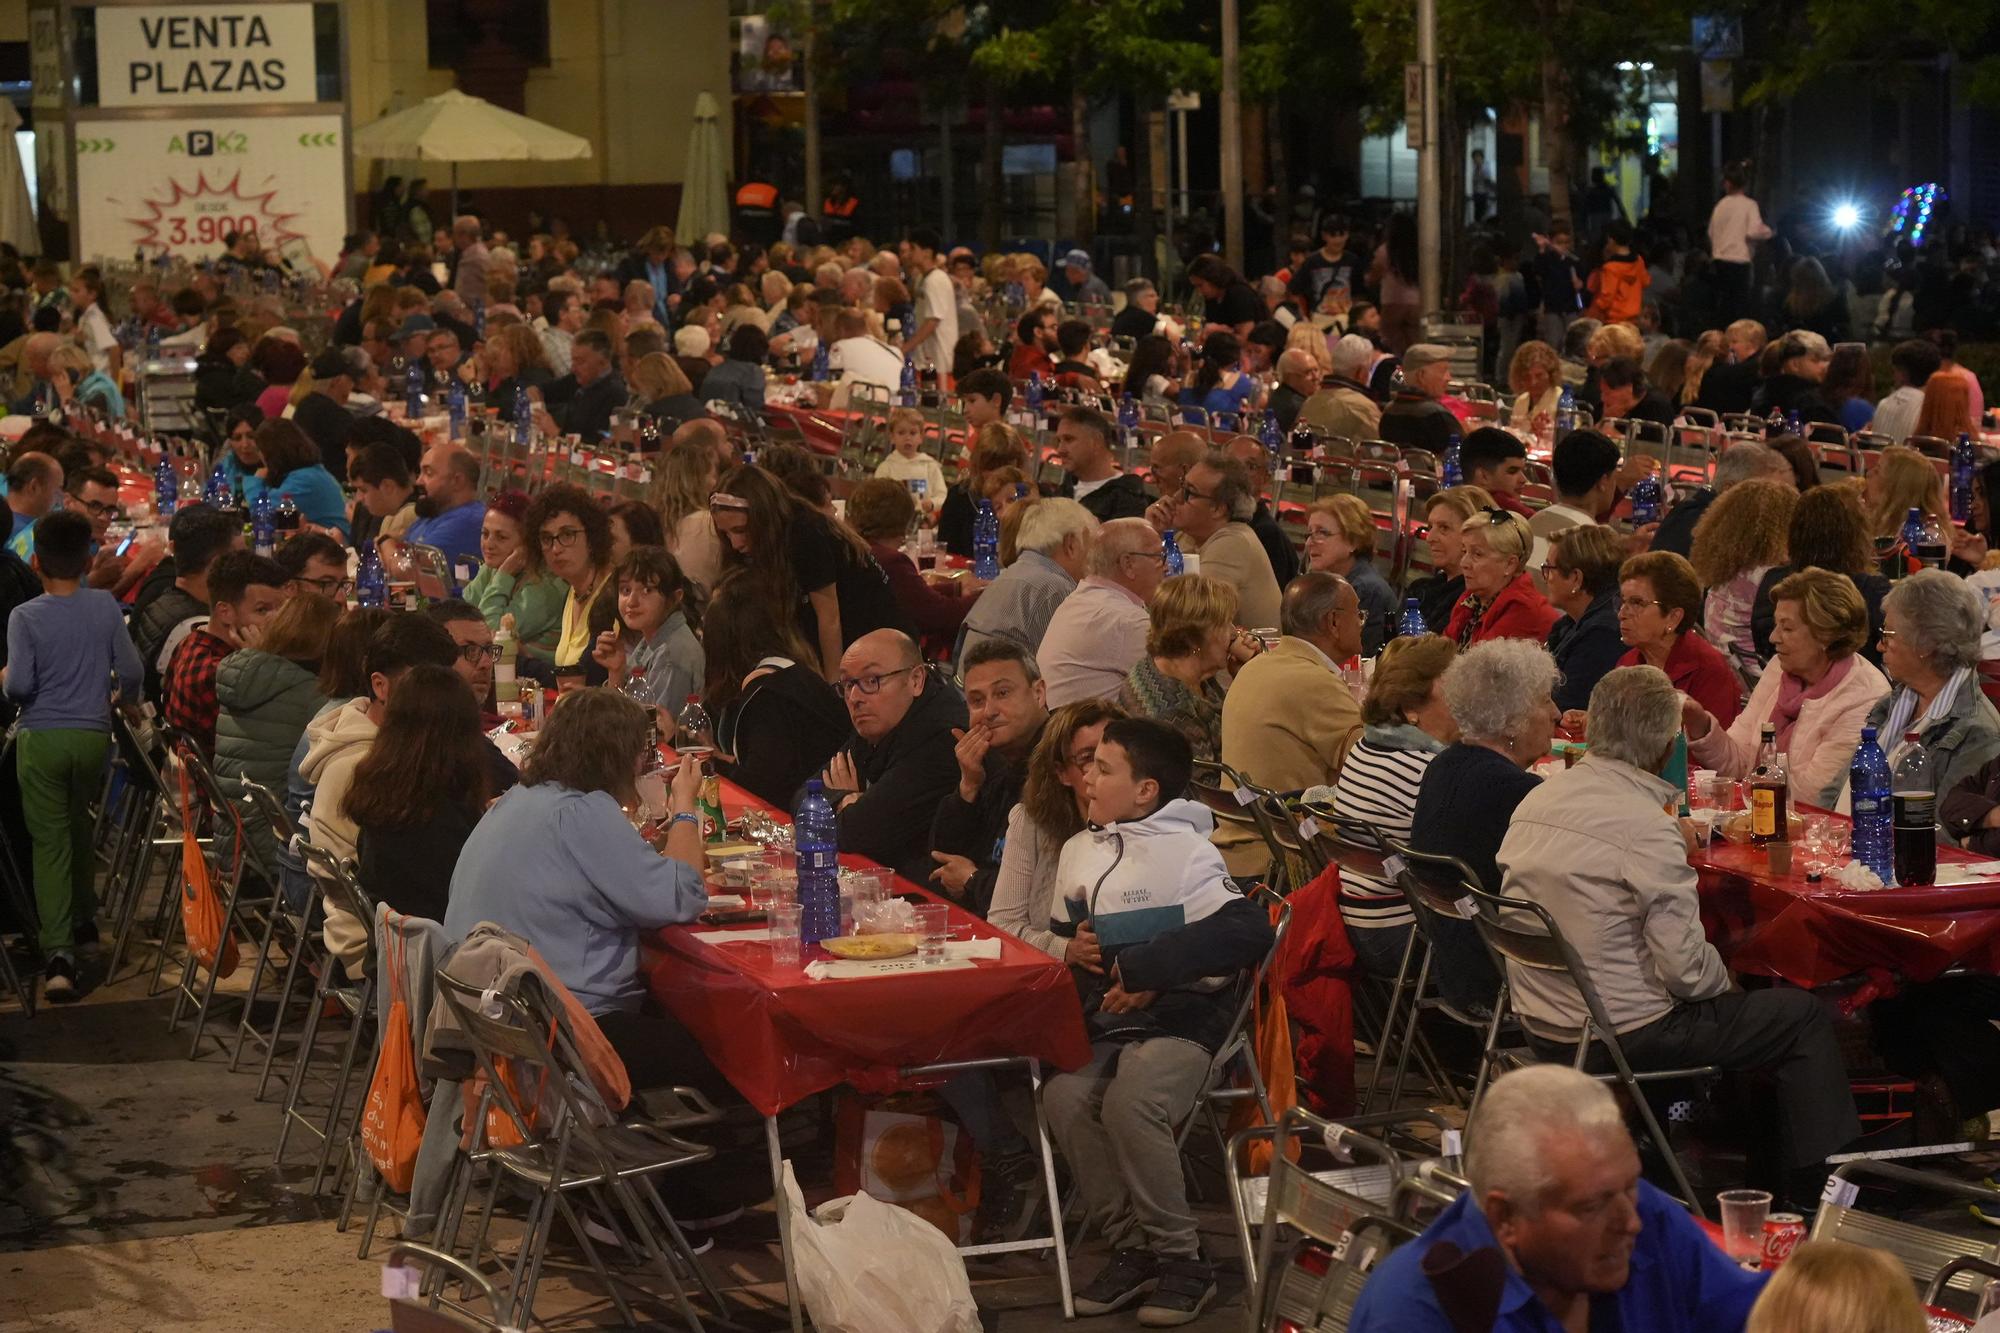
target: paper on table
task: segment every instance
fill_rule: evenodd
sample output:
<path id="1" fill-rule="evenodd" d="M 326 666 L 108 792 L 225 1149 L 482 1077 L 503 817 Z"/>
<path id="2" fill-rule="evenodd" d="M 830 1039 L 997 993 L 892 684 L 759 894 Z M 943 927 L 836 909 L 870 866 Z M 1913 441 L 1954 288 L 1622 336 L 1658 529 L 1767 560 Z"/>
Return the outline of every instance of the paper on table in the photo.
<path id="1" fill-rule="evenodd" d="M 703 931 L 691 932 L 691 938 L 704 942 L 719 944 L 743 942 L 767 942 L 771 937 L 767 926 L 750 929 Z"/>
<path id="2" fill-rule="evenodd" d="M 941 963 L 925 964 L 914 953 L 893 959 L 871 961 L 849 960 L 818 960 L 806 965 L 805 974 L 814 979 L 847 979 L 971 968 L 974 964 L 970 958 L 947 958 Z"/>
<path id="3" fill-rule="evenodd" d="M 742 895 L 732 894 L 710 894 L 707 899 L 710 909 L 731 909 L 740 908 L 745 905 L 746 900 Z"/>
<path id="4" fill-rule="evenodd" d="M 1985 861 L 1972 863 L 1954 863 L 1940 864 L 1937 868 L 1935 882 L 1937 886 L 1956 886 L 2000 878 L 2000 861 Z"/>

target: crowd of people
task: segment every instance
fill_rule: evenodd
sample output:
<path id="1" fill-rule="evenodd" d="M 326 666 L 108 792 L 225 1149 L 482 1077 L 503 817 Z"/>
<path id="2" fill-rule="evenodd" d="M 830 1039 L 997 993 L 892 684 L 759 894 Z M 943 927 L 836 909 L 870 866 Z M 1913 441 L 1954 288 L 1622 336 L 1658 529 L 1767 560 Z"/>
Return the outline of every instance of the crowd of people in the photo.
<path id="1" fill-rule="evenodd" d="M 1798 801 L 1837 805 L 1863 728 L 1919 737 L 1932 756 L 1942 842 L 1983 847 L 2000 827 L 2000 716 L 1984 692 L 1989 554 L 2000 545 L 2000 462 L 1983 466 L 1960 524 L 1926 449 L 1979 429 L 1984 399 L 1947 333 L 1894 344 L 1895 390 L 1876 400 L 1859 361 L 1807 320 L 1736 320 L 1681 344 L 1646 326 L 1645 265 L 1621 222 L 1586 267 L 1558 227 L 1534 264 L 1540 303 L 1502 358 L 1512 394 L 1492 416 L 1456 390 L 1450 351 L 1422 340 L 1400 219 L 1369 258 L 1328 214 L 1316 246 L 1256 285 L 1207 255 L 1187 268 L 1200 310 L 1168 310 L 1149 282 L 1127 284 L 1115 315 L 1084 251 L 1065 255 L 1060 289 L 1032 255 L 972 255 L 921 229 L 893 248 L 689 245 L 657 226 L 613 270 L 579 274 L 574 248 L 454 219 L 433 248 L 358 236 L 341 266 L 360 286 L 312 355 L 269 305 L 202 274 L 170 299 L 134 286 L 131 315 L 189 351 L 232 495 L 290 500 L 300 531 L 258 555 L 236 509 L 182 502 L 157 553 L 110 542 L 124 461 L 61 424 L 75 402 L 108 403 L 69 363 L 80 349 L 115 393 L 120 369 L 99 279 L 82 269 L 17 338 L 9 398 L 37 415 L 6 453 L 5 677 L 32 860 L 44 994 L 74 1001 L 97 933 L 90 817 L 116 708 L 149 707 L 235 793 L 250 781 L 284 798 L 313 843 L 357 862 L 368 893 L 461 939 L 486 922 L 528 938 L 642 1084 L 652 1078 L 734 1095 L 688 1033 L 647 994 L 639 941 L 702 910 L 697 764 L 678 767 L 659 828 L 636 829 L 637 775 L 687 699 L 705 704 L 715 769 L 780 808 L 816 777 L 836 807 L 840 844 L 937 891 L 1072 968 L 1094 1057 L 1047 1083 L 1050 1126 L 1111 1259 L 1076 1291 L 1080 1314 L 1138 1309 L 1152 1327 L 1192 1321 L 1214 1297 L 1174 1140 L 1228 1027 L 1230 991 L 1209 984 L 1264 957 L 1271 925 L 1243 890 L 1273 873 L 1267 846 L 1185 796 L 1207 764 L 1468 865 L 1488 890 L 1541 903 L 1577 948 L 1631 1058 L 1642 1068 L 1706 1065 L 1772 1081 L 1770 1155 L 1752 1165 L 1786 1200 L 1810 1208 L 1830 1156 L 1861 1134 L 1833 1021 L 1809 991 L 1738 987 L 1703 928 L 1669 770 L 1681 737 L 1693 765 L 1744 778 L 1773 729 Z M 1433 1237 L 1506 1244 L 1530 1296 L 1571 1327 L 1580 1297 L 1696 1302 L 1736 1327 L 1756 1292 L 1695 1248 L 1681 1211 L 1645 1185 L 1609 1098 L 1590 1081 L 1531 1069 L 1491 1088 L 1473 1146 L 1474 1202 L 1453 1208 Z M 426 441 L 384 408 L 409 374 L 508 412 L 520 387 L 544 432 L 602 441 L 628 408 L 659 423 L 651 498 L 616 503 L 565 483 L 483 488 L 481 459 L 453 438 Z M 875 475 L 832 478 L 804 446 L 754 441 L 772 377 L 810 367 L 822 347 L 833 383 L 898 389 L 907 364 L 963 405 L 964 433 L 938 459 L 924 411 L 895 411 Z M 1390 442 L 1463 474 L 1424 492 L 1420 532 L 1390 534 L 1357 494 L 1281 505 L 1262 414 L 1286 432 Z M 1689 406 L 1776 419 L 1764 438 L 1731 443 L 1699 484 L 1672 480 L 1659 521 L 1630 522 L 1630 491 L 1653 471 L 1612 421 L 1672 421 Z M 1028 1145 L 988 1092 L 952 1097 L 987 1161 L 981 1233 L 1019 1237 L 1039 1188 Z M 1341 882 L 1337 916 L 1365 976 L 1393 981 L 1416 924 L 1397 885 L 1356 871 Z M 456 593 L 417 611 L 352 606 L 354 551 L 365 543 L 391 564 L 419 547 L 443 553 Z M 1968 1117 L 1996 1103 L 1992 1027 L 1963 1041 L 1918 1043 L 1882 1057 L 1945 1087 Z M 499 720 L 492 668 L 503 651 L 560 697 L 519 770 L 483 737 Z M 1490 1012 L 1502 975 L 1467 921 L 1437 927 L 1433 978 L 1462 1012 Z M 1537 1053 L 1559 1063 L 1583 1013 L 1574 988 L 1515 974 L 1510 999 Z M 1372 1282 L 1356 1327 L 1440 1328 L 1427 1278 L 1397 1259 Z M 1823 475 L 1800 431 L 1819 421 L 1890 437 L 1863 478 Z M 1539 1201 L 1594 1198 L 1605 1253 L 1657 1248 L 1666 1261 L 1630 1270 L 1546 1226 Z M 326 898 L 324 944 L 351 976 L 371 966 L 369 927 Z M 1003 533 L 997 578 L 923 567 L 919 551 L 970 557 L 989 506 Z M 688 1226 L 730 1215 L 748 1182 L 717 1172 L 676 1205 Z M 256 868 L 300 895 L 312 881 L 262 829 L 247 832 Z M 1174 408 L 1185 426 L 1136 449 L 1116 402 Z M 1948 533 L 1948 568 L 1926 568 L 1903 536 L 1912 509 Z M 1587 758 L 1545 780 L 1535 772 L 1559 733 L 1589 745 Z M 1897 999 L 1959 1012 L 1944 982 Z M 1556 431 L 1566 396 L 1605 425 Z M 1061 397 L 1024 429 L 1030 384 Z M 1420 534 L 1425 558 L 1404 579 L 1402 548 Z"/>

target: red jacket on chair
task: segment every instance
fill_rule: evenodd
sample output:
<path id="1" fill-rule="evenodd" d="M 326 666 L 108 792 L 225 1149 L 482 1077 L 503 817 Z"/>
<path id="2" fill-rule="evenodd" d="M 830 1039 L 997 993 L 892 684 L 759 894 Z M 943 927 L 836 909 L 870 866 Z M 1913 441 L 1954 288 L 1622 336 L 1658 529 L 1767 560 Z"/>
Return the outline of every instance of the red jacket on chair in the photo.
<path id="1" fill-rule="evenodd" d="M 1355 1104 L 1355 1056 L 1350 982 L 1357 965 L 1338 907 L 1339 867 L 1332 866 L 1288 897 L 1291 920 L 1282 951 L 1274 964 L 1274 983 L 1283 998 L 1295 1029 L 1294 1056 L 1298 1085 L 1309 1108 L 1325 1116 L 1352 1114 Z"/>

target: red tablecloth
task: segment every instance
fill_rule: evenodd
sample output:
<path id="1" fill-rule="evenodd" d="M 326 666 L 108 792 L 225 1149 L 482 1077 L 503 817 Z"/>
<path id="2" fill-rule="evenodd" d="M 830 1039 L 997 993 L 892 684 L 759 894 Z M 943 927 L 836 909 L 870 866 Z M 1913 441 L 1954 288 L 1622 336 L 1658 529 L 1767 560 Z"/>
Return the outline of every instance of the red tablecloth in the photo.
<path id="1" fill-rule="evenodd" d="M 877 1093 L 899 1087 L 901 1068 L 957 1060 L 1031 1056 L 1058 1070 L 1078 1067 L 1090 1057 L 1077 991 L 1065 967 L 1053 958 L 954 906 L 951 915 L 955 939 L 998 937 L 1002 957 L 965 968 L 857 979 L 813 980 L 798 966 L 777 966 L 766 943 L 720 944 L 693 938 L 711 927 L 679 925 L 659 932 L 645 960 L 652 995 L 700 1040 L 706 1054 L 752 1106 L 770 1116 L 812 1094 L 844 1083 Z M 726 783 L 722 803 L 731 818 L 758 802 Z M 849 855 L 843 863 L 859 866 L 873 863 Z M 922 890 L 898 880 L 898 892 Z"/>
<path id="2" fill-rule="evenodd" d="M 850 411 L 816 408 L 802 408 L 776 403 L 767 403 L 764 410 L 767 421 L 774 425 L 783 422 L 795 426 L 810 447 L 820 453 L 837 454 L 847 426 L 859 415 Z"/>
<path id="3" fill-rule="evenodd" d="M 1781 880 L 1769 875 L 1764 849 L 1718 841 L 1693 859 L 1699 873 L 1702 919 L 1708 937 L 1734 971 L 1776 976 L 1804 987 L 1820 986 L 1871 969 L 1883 969 L 1910 980 L 1927 980 L 1960 963 L 1982 971 L 2000 971 L 2000 878 L 1947 887 L 1913 887 L 1854 893 L 1828 881 L 1811 885 L 1795 860 L 1792 876 Z M 1939 846 L 1939 866 L 1988 860 L 1958 849 Z"/>

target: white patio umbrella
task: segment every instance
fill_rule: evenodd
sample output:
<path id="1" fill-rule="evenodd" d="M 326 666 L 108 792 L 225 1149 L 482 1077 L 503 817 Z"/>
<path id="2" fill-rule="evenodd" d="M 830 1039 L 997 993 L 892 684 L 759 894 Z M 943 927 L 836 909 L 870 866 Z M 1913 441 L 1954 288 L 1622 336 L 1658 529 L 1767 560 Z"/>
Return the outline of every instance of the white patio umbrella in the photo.
<path id="1" fill-rule="evenodd" d="M 721 140 L 718 104 L 712 95 L 704 91 L 697 95 L 683 175 L 683 186 L 676 229 L 678 237 L 694 242 L 710 233 L 729 233 L 729 201 L 727 197 L 727 160 Z"/>
<path id="2" fill-rule="evenodd" d="M 377 120 L 353 132 L 352 150 L 365 157 L 451 163 L 452 216 L 458 212 L 457 166 L 460 162 L 573 160 L 592 157 L 590 140 L 504 109 L 456 90 L 450 90 Z"/>
<path id="3" fill-rule="evenodd" d="M 33 204 L 30 198 L 16 136 L 21 127 L 19 115 L 10 101 L 0 98 L 0 241 L 11 243 L 24 254 L 40 253 L 41 249 Z"/>

